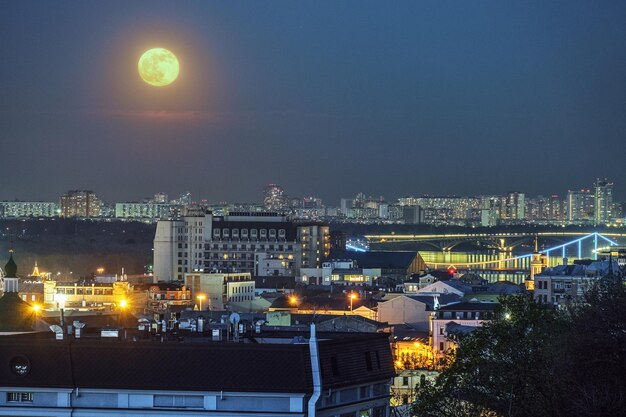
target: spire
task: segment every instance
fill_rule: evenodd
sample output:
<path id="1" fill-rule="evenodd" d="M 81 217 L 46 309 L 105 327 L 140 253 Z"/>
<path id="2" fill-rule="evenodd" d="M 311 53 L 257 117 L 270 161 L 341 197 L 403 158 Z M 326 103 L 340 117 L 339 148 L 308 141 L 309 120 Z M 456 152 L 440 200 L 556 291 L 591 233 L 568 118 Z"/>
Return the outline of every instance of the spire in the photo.
<path id="1" fill-rule="evenodd" d="M 10 249 L 9 254 L 10 252 L 10 257 L 8 261 L 5 266 L 5 271 L 6 275 L 5 278 L 17 278 L 17 266 L 14 260 L 13 259 L 13 249 Z"/>
<path id="2" fill-rule="evenodd" d="M 18 286 L 17 270 L 17 266 L 13 258 L 13 251 L 11 248 L 10 253 L 10 257 L 8 261 L 5 266 L 5 273 L 6 275 L 3 280 L 4 284 L 4 288 L 3 289 L 5 293 L 16 293 L 19 291 Z"/>
<path id="3" fill-rule="evenodd" d="M 534 244 L 535 248 L 534 252 L 537 253 L 538 253 L 538 237 L 539 236 L 535 235 Z"/>
<path id="4" fill-rule="evenodd" d="M 38 267 L 37 261 L 35 261 L 33 272 L 32 271 L 31 276 L 34 276 L 39 277 L 40 275 L 40 273 Z"/>

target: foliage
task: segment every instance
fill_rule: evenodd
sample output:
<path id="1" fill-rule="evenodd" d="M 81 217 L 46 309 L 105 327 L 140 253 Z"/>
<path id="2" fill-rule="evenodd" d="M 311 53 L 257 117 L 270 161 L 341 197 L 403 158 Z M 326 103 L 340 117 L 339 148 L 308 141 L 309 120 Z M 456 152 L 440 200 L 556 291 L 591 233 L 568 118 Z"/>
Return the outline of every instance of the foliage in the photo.
<path id="1" fill-rule="evenodd" d="M 416 416 L 441 417 L 448 416 L 591 416 L 622 415 L 626 401 L 625 389 L 626 367 L 626 292 L 622 284 L 612 281 L 603 283 L 589 292 L 586 303 L 562 312 L 534 302 L 529 294 L 506 297 L 502 299 L 495 319 L 458 341 L 460 347 L 448 357 L 449 363 L 435 381 L 418 387 L 417 398 L 413 411 Z"/>

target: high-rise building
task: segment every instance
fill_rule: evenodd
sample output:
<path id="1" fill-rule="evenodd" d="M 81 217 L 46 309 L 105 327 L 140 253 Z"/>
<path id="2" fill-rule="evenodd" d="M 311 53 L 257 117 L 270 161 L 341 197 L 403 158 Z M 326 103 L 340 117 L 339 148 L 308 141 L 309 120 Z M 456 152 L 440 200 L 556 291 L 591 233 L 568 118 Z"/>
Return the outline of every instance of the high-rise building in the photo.
<path id="1" fill-rule="evenodd" d="M 266 210 L 273 211 L 278 211 L 280 212 L 286 210 L 288 205 L 288 199 L 284 192 L 283 188 L 276 184 L 270 184 L 264 187 L 263 198 L 263 203 Z"/>
<path id="2" fill-rule="evenodd" d="M 80 217 L 84 218 L 97 217 L 101 216 L 101 210 L 102 202 L 93 191 L 87 190 L 71 190 L 60 197 L 60 215 L 63 217 Z"/>
<path id="3" fill-rule="evenodd" d="M 613 183 L 609 183 L 607 179 L 602 180 L 597 179 L 595 185 L 595 194 L 594 221 L 597 225 L 609 223 L 612 217 L 613 200 L 612 193 Z"/>
<path id="4" fill-rule="evenodd" d="M 564 212 L 563 201 L 557 194 L 552 194 L 549 199 L 548 214 L 548 220 L 555 221 L 560 221 L 564 220 Z"/>
<path id="5" fill-rule="evenodd" d="M 506 197 L 504 215 L 505 213 L 505 220 L 521 220 L 525 219 L 525 197 L 524 193 L 516 192 L 509 192 Z"/>
<path id="6" fill-rule="evenodd" d="M 278 259 L 283 260 L 294 276 L 302 266 L 313 267 L 321 265 L 321 261 L 330 253 L 330 242 L 328 226 L 317 222 L 294 222 L 284 216 L 269 212 L 241 213 L 231 212 L 227 215 L 215 216 L 210 212 L 189 208 L 181 219 L 173 220 L 162 220 L 158 222 L 154 242 L 154 274 L 156 280 L 169 281 L 173 279 L 183 279 L 185 273 L 200 272 L 249 272 L 253 274 L 262 269 L 255 268 L 256 259 Z"/>
<path id="7" fill-rule="evenodd" d="M 579 190 L 569 190 L 567 196 L 566 202 L 567 220 L 570 223 L 587 223 L 592 221 L 594 217 L 595 196 L 593 195 L 589 189 L 583 189 Z"/>

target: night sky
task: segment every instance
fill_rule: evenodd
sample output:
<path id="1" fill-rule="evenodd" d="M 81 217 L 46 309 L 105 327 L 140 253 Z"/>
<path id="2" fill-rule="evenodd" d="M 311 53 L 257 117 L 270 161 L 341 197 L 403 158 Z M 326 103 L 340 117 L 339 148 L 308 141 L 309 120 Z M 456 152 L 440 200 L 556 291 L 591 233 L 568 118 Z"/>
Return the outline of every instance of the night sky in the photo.
<path id="1" fill-rule="evenodd" d="M 0 5 L 0 199 L 56 200 L 66 189 L 91 188 L 108 201 L 138 200 L 161 190 L 173 196 L 187 190 L 211 201 L 259 201 L 264 184 L 279 183 L 293 196 L 319 195 L 332 205 L 361 191 L 390 199 L 406 195 L 503 193 L 513 190 L 546 195 L 591 186 L 597 176 L 614 180 L 616 200 L 626 200 L 626 1 L 379 1 L 242 2 L 42 1 L 5 0 Z M 181 77 L 168 87 L 154 88 L 139 79 L 136 60 L 151 47 L 165 47 L 179 56 Z"/>

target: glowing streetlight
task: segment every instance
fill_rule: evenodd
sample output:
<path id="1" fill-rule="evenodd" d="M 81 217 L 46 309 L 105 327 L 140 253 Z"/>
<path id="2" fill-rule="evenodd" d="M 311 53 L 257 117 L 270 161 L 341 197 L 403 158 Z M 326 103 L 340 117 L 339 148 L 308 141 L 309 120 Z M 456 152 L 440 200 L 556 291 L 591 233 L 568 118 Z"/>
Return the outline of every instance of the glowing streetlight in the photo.
<path id="1" fill-rule="evenodd" d="M 63 310 L 65 308 L 65 304 L 67 300 L 67 296 L 65 294 L 59 293 L 55 297 L 58 304 L 59 309 Z"/>
<path id="2" fill-rule="evenodd" d="M 33 304 L 33 308 L 32 306 L 34 313 L 35 311 L 35 314 L 39 312 L 41 308 L 41 306 L 37 304 L 35 304 L 34 306 Z"/>
<path id="3" fill-rule="evenodd" d="M 358 298 L 357 294 L 356 294 L 352 292 L 349 294 L 350 304 L 350 310 L 352 313 L 353 309 L 353 301 Z"/>
<path id="4" fill-rule="evenodd" d="M 505 313 L 504 317 L 506 320 L 510 320 L 511 318 L 511 314 L 509 313 Z"/>
<path id="5" fill-rule="evenodd" d="M 297 300 L 298 301 L 297 297 L 293 296 L 290 296 L 289 299 L 289 303 L 294 306 L 298 305 L 297 304 Z"/>
<path id="6" fill-rule="evenodd" d="M 124 309 L 128 306 L 128 303 L 126 299 L 122 299 L 120 302 L 120 306 L 123 310 Z"/>
<path id="7" fill-rule="evenodd" d="M 199 310 L 202 311 L 202 303 L 205 298 L 206 300 L 206 296 L 201 294 L 202 295 L 198 295 L 197 298 L 199 301 Z"/>
<path id="8" fill-rule="evenodd" d="M 100 267 L 96 269 L 96 272 L 100 275 L 104 273 L 105 269 L 106 268 Z"/>

